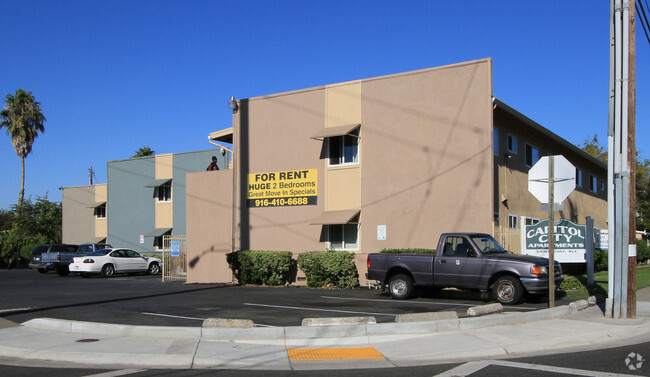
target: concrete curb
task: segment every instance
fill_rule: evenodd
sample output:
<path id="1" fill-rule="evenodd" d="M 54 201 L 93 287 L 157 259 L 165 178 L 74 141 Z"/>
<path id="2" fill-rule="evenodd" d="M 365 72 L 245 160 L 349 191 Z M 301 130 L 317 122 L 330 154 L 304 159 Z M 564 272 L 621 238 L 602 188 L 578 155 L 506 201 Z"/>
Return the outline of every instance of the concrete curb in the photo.
<path id="1" fill-rule="evenodd" d="M 524 313 L 493 314 L 484 316 L 456 319 L 444 319 L 429 321 L 390 323 L 364 323 L 356 325 L 302 326 L 236 328 L 214 327 L 175 327 L 122 325 L 44 318 L 38 318 L 23 322 L 23 326 L 41 330 L 94 335 L 136 337 L 164 339 L 200 339 L 226 341 L 248 340 L 259 341 L 269 340 L 270 341 L 332 338 L 356 338 L 381 335 L 402 334 L 423 334 L 509 325 L 561 318 L 588 307 L 585 300 L 581 300 L 574 304 Z"/>

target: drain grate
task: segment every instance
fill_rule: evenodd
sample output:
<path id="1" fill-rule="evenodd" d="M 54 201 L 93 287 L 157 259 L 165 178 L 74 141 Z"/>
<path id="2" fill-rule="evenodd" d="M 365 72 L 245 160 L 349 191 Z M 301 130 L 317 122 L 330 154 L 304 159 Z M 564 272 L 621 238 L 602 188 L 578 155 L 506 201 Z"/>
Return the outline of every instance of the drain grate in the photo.
<path id="1" fill-rule="evenodd" d="M 90 338 L 92 339 L 80 339 L 75 342 L 83 343 L 87 343 L 96 342 L 100 340 L 98 339 L 94 339 Z"/>

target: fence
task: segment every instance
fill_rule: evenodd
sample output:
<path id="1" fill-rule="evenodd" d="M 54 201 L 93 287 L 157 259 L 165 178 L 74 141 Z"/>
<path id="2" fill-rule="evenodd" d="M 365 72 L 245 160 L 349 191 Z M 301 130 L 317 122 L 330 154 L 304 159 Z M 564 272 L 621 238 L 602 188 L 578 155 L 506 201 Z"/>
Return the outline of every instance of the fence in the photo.
<path id="1" fill-rule="evenodd" d="M 170 280 L 183 281 L 187 281 L 187 264 L 186 237 L 183 235 L 163 235 L 162 268 L 162 281 Z"/>

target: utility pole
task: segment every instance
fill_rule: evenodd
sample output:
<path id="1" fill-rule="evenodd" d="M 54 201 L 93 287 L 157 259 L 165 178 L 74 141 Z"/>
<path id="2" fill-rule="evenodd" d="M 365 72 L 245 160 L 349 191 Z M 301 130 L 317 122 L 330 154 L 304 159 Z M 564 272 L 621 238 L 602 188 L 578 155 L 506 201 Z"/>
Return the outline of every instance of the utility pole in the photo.
<path id="1" fill-rule="evenodd" d="M 636 317 L 636 186 L 635 173 L 636 169 L 635 126 L 635 0 L 610 0 L 610 90 L 608 136 L 608 207 L 609 251 L 608 298 L 606 304 L 606 315 L 611 318 L 622 319 Z"/>
<path id="2" fill-rule="evenodd" d="M 92 166 L 89 169 L 89 185 L 93 185 L 93 176 L 94 174 Z"/>
<path id="3" fill-rule="evenodd" d="M 629 53 L 628 57 L 629 69 L 628 100 L 628 158 L 630 174 L 629 177 L 629 244 L 628 265 L 627 294 L 627 318 L 631 319 L 636 318 L 636 209 L 636 166 L 635 107 L 636 103 L 635 90 L 635 58 L 636 54 L 635 47 L 635 21 L 636 17 L 635 0 L 630 0 L 629 21 Z"/>

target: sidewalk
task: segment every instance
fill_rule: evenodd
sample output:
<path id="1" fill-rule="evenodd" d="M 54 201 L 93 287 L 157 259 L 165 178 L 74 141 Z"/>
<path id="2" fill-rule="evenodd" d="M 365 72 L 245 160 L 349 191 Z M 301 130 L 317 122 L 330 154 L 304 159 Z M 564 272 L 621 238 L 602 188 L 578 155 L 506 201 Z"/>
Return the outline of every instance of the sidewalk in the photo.
<path id="1" fill-rule="evenodd" d="M 57 365 L 108 368 L 215 368 L 281 370 L 368 368 L 382 368 L 537 355 L 570 351 L 606 348 L 650 340 L 650 288 L 637 292 L 637 320 L 617 320 L 605 318 L 598 306 L 590 306 L 583 300 L 564 306 L 527 313 L 489 315 L 480 317 L 421 322 L 372 324 L 352 326 L 314 326 L 235 328 L 209 328 L 130 326 L 48 319 L 34 319 L 19 325 L 0 319 L 0 357 L 19 359 L 26 365 Z"/>

